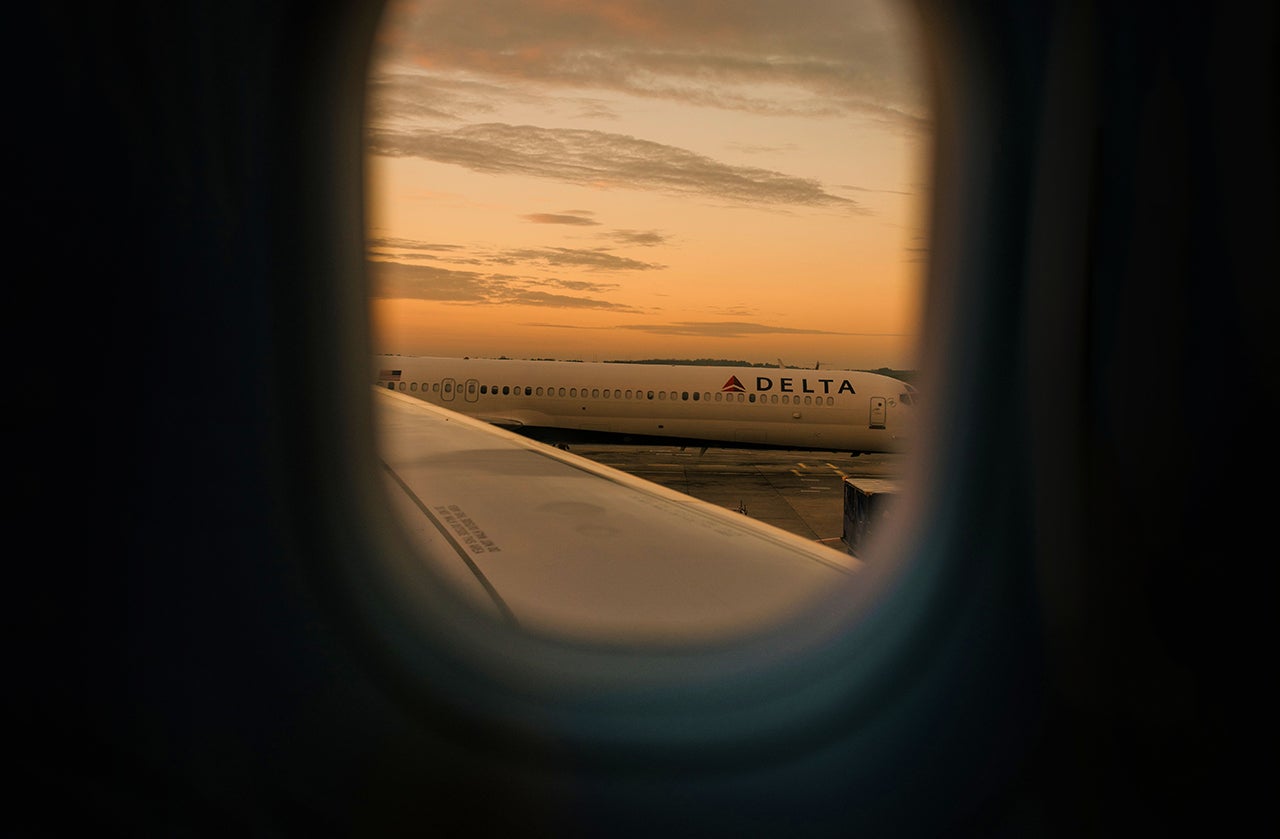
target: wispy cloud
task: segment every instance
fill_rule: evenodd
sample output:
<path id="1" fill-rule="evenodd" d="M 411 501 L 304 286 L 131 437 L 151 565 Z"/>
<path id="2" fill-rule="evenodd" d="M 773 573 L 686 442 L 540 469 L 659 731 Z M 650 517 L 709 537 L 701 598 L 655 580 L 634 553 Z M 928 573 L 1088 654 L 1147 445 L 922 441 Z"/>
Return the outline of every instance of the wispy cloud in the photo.
<path id="1" fill-rule="evenodd" d="M 757 144 L 734 141 L 725 144 L 727 148 L 740 152 L 748 154 L 769 154 L 781 152 L 795 152 L 798 147 L 793 143 L 774 145 L 769 145 Z"/>
<path id="2" fill-rule="evenodd" d="M 502 274 L 455 270 L 433 266 L 411 265 L 398 262 L 371 261 L 367 263 L 372 297 L 384 299 L 413 299 L 477 305 L 521 305 L 569 309 L 593 309 L 635 314 L 642 311 L 634 307 L 585 294 L 562 293 L 563 291 L 603 294 L 616 289 L 618 284 L 581 282 L 555 279 L 541 280 Z"/>
<path id="3" fill-rule="evenodd" d="M 481 173 L 528 176 L 605 189 L 626 188 L 658 191 L 679 195 L 694 195 L 747 204 L 798 205 L 841 208 L 853 212 L 866 212 L 858 202 L 827 193 L 818 181 L 761 168 L 732 166 L 682 148 L 621 134 L 581 129 L 556 129 L 500 123 L 486 123 L 445 130 L 436 129 L 372 130 L 368 137 L 368 149 L 374 154 L 398 157 L 412 157 L 458 165 Z"/>
<path id="4" fill-rule="evenodd" d="M 389 237 L 372 237 L 367 240 L 368 247 L 372 249 L 404 251 L 455 252 L 465 250 L 464 246 L 456 244 L 437 243 L 403 238 Z"/>
<path id="5" fill-rule="evenodd" d="M 568 0 L 436 0 L 428 6 L 393 5 L 398 26 L 382 35 L 381 51 L 389 60 L 415 64 L 438 76 L 497 79 L 588 91 L 606 91 L 764 113 L 859 113 L 908 125 L 922 125 L 925 111 L 904 17 L 886 13 L 884 0 L 753 0 L 708 0 L 696 3 L 655 3 L 644 0 L 611 0 L 605 3 Z M 459 92 L 442 91 L 441 110 L 457 109 Z"/>
<path id="6" fill-rule="evenodd" d="M 522 266 L 566 269 L 571 268 L 588 271 L 626 272 L 660 270 L 667 266 L 659 263 L 643 261 L 615 254 L 608 248 L 575 248 L 559 247 L 488 249 L 449 244 L 429 243 L 403 239 L 382 238 L 369 240 L 369 257 L 379 265 L 427 260 L 453 265 L 490 266 Z M 655 244 L 661 241 L 644 234 L 635 234 L 632 244 Z M 447 269 L 433 269 L 447 273 Z M 633 237 L 623 236 L 624 241 Z M 596 284 L 588 282 L 583 286 Z"/>
<path id="7" fill-rule="evenodd" d="M 681 322 L 627 324 L 607 326 L 584 326 L 579 324 L 543 322 L 522 324 L 528 326 L 537 326 L 547 328 L 605 330 L 625 330 L 667 336 L 732 339 L 764 335 L 819 335 L 865 337 L 904 337 L 903 333 L 863 332 L 844 332 L 776 326 L 752 322 L 680 321 Z"/>
<path id="8" fill-rule="evenodd" d="M 641 231 L 620 229 L 604 234 L 608 238 L 625 245 L 633 245 L 645 247 L 652 247 L 666 244 L 671 240 L 668 236 L 658 231 Z"/>
<path id="9" fill-rule="evenodd" d="M 784 327 L 748 322 L 681 321 L 669 323 L 637 324 L 621 325 L 614 328 L 664 335 L 723 338 L 737 338 L 761 335 L 822 335 L 887 337 L 895 333 L 844 332 L 813 329 Z"/>
<path id="10" fill-rule="evenodd" d="M 660 269 L 666 267 L 660 264 L 644 262 L 614 254 L 605 249 L 578 249 L 554 247 L 554 248 L 511 249 L 501 251 L 501 260 L 509 264 L 533 263 L 556 267 L 573 267 L 596 271 L 640 271 Z"/>
<path id="11" fill-rule="evenodd" d="M 543 224 L 566 225 L 597 226 L 601 224 L 583 213 L 535 213 L 521 216 L 521 218 L 534 223 Z"/>

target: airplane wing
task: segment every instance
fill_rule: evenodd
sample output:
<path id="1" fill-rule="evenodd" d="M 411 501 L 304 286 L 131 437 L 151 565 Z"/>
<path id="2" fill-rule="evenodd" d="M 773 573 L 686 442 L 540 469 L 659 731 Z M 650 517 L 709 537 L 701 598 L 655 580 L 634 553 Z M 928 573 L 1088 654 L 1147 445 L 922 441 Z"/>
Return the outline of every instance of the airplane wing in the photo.
<path id="1" fill-rule="evenodd" d="M 525 423 L 521 420 L 515 418 L 493 415 L 476 415 L 476 419 L 480 420 L 485 423 L 509 430 L 516 431 L 525 427 Z"/>
<path id="2" fill-rule="evenodd" d="M 396 508 L 425 565 L 478 607 L 533 633 L 603 643 L 683 644 L 714 641 L 764 629 L 857 575 L 860 562 L 854 557 L 733 512 L 436 406 L 384 389 L 374 388 L 380 455 L 385 470 L 389 502 Z"/>

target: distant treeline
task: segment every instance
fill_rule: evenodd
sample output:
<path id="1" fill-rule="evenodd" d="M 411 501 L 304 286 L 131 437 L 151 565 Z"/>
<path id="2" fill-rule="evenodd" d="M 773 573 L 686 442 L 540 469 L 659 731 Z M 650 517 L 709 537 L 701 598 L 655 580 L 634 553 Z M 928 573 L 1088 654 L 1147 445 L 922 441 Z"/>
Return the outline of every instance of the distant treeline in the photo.
<path id="1" fill-rule="evenodd" d="M 607 360 L 603 363 L 618 363 L 664 365 L 695 366 L 746 367 L 753 368 L 779 368 L 780 364 L 760 363 L 752 363 L 741 360 L 701 358 L 702 359 L 654 359 L 632 360 Z"/>
<path id="2" fill-rule="evenodd" d="M 754 363 L 743 360 L 702 358 L 698 359 L 678 359 L 674 359 L 606 360 L 602 363 L 693 366 L 786 369 L 816 369 L 795 365 L 784 365 L 776 363 Z M 913 383 L 918 376 L 918 370 L 897 370 L 885 367 L 873 369 L 864 369 L 863 372 L 871 372 Z M 531 358 L 523 360 L 540 361 L 566 361 L 582 363 L 582 359 Z M 512 360 L 509 356 L 501 355 L 497 360 Z"/>
<path id="3" fill-rule="evenodd" d="M 632 360 L 607 360 L 603 363 L 621 363 L 663 365 L 732 367 L 786 369 L 815 369 L 793 365 L 783 365 L 776 363 L 753 363 L 741 360 L 701 358 L 699 359 L 654 359 Z M 918 371 L 910 370 L 899 370 L 884 367 L 865 371 L 892 377 L 907 382 L 913 382 L 918 375 Z"/>

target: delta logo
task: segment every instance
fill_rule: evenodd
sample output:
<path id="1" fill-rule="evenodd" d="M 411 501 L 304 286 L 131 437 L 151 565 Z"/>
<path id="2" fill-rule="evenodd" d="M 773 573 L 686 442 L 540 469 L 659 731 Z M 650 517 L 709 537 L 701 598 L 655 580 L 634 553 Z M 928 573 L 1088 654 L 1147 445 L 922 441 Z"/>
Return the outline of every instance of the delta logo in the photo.
<path id="1" fill-rule="evenodd" d="M 768 376 L 756 376 L 755 393 L 765 393 L 776 390 L 787 395 L 792 393 L 826 395 L 837 394 L 856 394 L 856 391 L 848 378 L 839 379 L 828 377 L 800 377 L 786 376 L 775 379 Z M 732 375 L 721 388 L 721 393 L 746 393 L 747 389 L 736 375 Z"/>

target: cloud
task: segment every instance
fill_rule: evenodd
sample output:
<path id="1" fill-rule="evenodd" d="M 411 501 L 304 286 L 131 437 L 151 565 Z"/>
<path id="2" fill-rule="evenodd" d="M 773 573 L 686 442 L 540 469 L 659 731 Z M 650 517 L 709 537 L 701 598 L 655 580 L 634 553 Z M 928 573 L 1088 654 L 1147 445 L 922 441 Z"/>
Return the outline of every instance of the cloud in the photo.
<path id="1" fill-rule="evenodd" d="M 454 244 L 434 243 L 402 238 L 390 237 L 372 237 L 367 240 L 367 247 L 377 249 L 383 249 L 436 252 L 440 251 L 451 252 L 465 250 L 464 246 Z"/>
<path id="2" fill-rule="evenodd" d="M 534 290 L 524 290 L 513 293 L 510 299 L 502 302 L 524 305 L 582 309 L 601 309 L 635 313 L 640 311 L 634 308 L 597 299 L 556 294 Z"/>
<path id="3" fill-rule="evenodd" d="M 401 299 L 400 298 L 474 303 L 486 302 L 501 290 L 502 284 L 476 272 L 452 270 L 433 266 L 408 265 L 396 262 L 368 261 L 367 265 L 371 296 L 375 298 Z"/>
<path id="4" fill-rule="evenodd" d="M 621 134 L 581 129 L 557 129 L 499 123 L 486 123 L 451 129 L 370 130 L 367 149 L 374 154 L 396 157 L 412 157 L 458 165 L 479 173 L 528 176 L 605 189 L 637 189 L 714 198 L 751 205 L 798 205 L 841 208 L 853 212 L 866 212 L 858 202 L 827 193 L 816 180 L 796 177 L 766 169 L 729 165 L 681 148 Z"/>
<path id="5" fill-rule="evenodd" d="M 643 271 L 664 269 L 665 265 L 616 255 L 606 248 L 579 249 L 558 247 L 506 249 L 494 251 L 472 251 L 461 245 L 425 242 L 401 238 L 384 237 L 369 239 L 370 256 L 380 265 L 402 264 L 406 261 L 431 260 L 456 265 L 537 265 L 555 268 L 576 268 L 591 271 Z M 660 243 L 663 239 L 657 234 L 644 234 L 631 231 L 620 231 L 608 236 L 633 244 L 647 245 Z M 563 218 L 583 219 L 578 221 L 538 221 L 542 223 L 595 225 L 599 223 L 583 218 L 589 211 L 574 211 Z M 469 272 L 455 272 L 440 268 L 434 268 L 440 277 L 447 278 L 452 274 L 480 276 Z M 574 287 L 606 287 L 599 284 L 584 281 Z M 489 274 L 485 276 L 502 278 L 510 275 Z M 554 280 L 555 283 L 567 284 L 571 281 Z M 543 218 L 552 214 L 534 214 Z M 461 252 L 466 255 L 453 255 Z"/>
<path id="6" fill-rule="evenodd" d="M 643 332 L 657 335 L 710 338 L 739 338 L 762 335 L 818 335 L 868 337 L 911 337 L 900 333 L 856 332 L 844 332 L 784 327 L 748 322 L 727 322 L 683 321 L 668 323 L 640 324 L 625 324 L 602 327 L 563 323 L 559 324 L 547 322 L 527 323 L 523 325 L 565 329 L 622 330 Z"/>
<path id="7" fill-rule="evenodd" d="M 620 229 L 604 234 L 609 238 L 623 244 L 650 247 L 666 244 L 670 238 L 657 231 L 640 231 Z"/>
<path id="8" fill-rule="evenodd" d="M 435 120 L 458 121 L 496 112 L 499 103 L 539 103 L 542 97 L 503 84 L 427 74 L 420 71 L 387 71 L 371 73 L 366 85 L 370 122 L 377 123 L 398 120 Z"/>
<path id="9" fill-rule="evenodd" d="M 922 126 L 925 107 L 916 33 L 909 11 L 884 0 L 703 0 L 697 3 L 642 0 L 579 3 L 572 0 L 435 0 L 430 4 L 394 3 L 388 8 L 379 47 L 383 62 L 418 66 L 436 75 L 530 82 L 538 85 L 654 97 L 767 113 L 861 113 L 907 125 Z"/>
<path id="10" fill-rule="evenodd" d="M 550 279 L 541 284 L 578 291 L 601 293 L 617 289 L 621 286 L 616 283 L 598 283 L 576 280 Z"/>
<path id="11" fill-rule="evenodd" d="M 736 141 L 726 143 L 726 146 L 732 150 L 748 154 L 766 154 L 782 152 L 792 153 L 798 150 L 798 145 L 791 143 L 776 145 L 768 145 L 747 143 Z"/>
<path id="12" fill-rule="evenodd" d="M 521 216 L 521 218 L 534 223 L 549 224 L 595 226 L 601 224 L 583 214 L 563 213 L 535 213 Z"/>
<path id="13" fill-rule="evenodd" d="M 824 335 L 888 337 L 895 333 L 842 332 L 823 330 L 784 327 L 748 322 L 728 322 L 683 321 L 663 324 L 636 324 L 620 325 L 612 328 L 644 332 L 652 334 L 694 337 L 735 338 L 770 334 L 785 335 Z"/>
<path id="14" fill-rule="evenodd" d="M 629 271 L 663 269 L 664 265 L 645 262 L 615 255 L 604 249 L 576 249 L 555 247 L 551 248 L 515 249 L 502 251 L 500 261 L 508 264 L 533 262 L 555 267 L 572 267 L 590 270 Z"/>
<path id="15" fill-rule="evenodd" d="M 414 299 L 478 305 L 519 305 L 573 309 L 609 310 L 624 313 L 640 313 L 638 308 L 594 297 L 545 291 L 546 287 L 582 292 L 603 293 L 616 289 L 618 285 L 559 280 L 537 280 L 501 274 L 454 270 L 433 266 L 411 265 L 398 262 L 372 260 L 366 263 L 370 279 L 371 297 L 381 299 Z"/>

